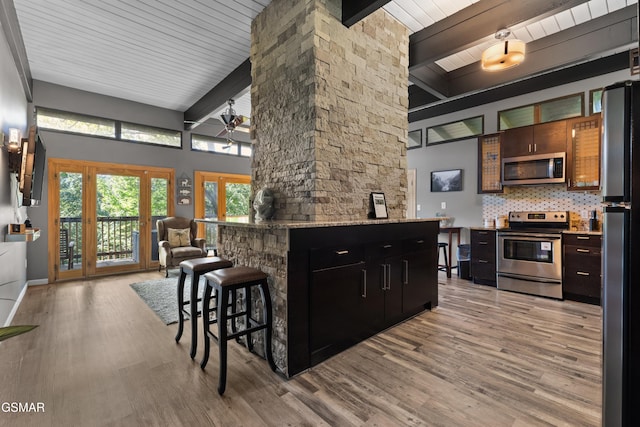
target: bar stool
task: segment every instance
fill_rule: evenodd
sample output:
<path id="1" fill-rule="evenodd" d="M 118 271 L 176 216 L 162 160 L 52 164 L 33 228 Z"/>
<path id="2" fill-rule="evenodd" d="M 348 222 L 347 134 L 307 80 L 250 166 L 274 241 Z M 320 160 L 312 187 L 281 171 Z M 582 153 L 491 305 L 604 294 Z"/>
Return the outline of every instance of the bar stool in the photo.
<path id="1" fill-rule="evenodd" d="M 189 316 L 191 323 L 191 342 L 190 355 L 192 359 L 195 357 L 197 346 L 197 318 L 199 314 L 197 307 L 197 303 L 202 300 L 198 296 L 199 280 L 201 275 L 219 269 L 232 267 L 232 262 L 223 258 L 215 257 L 203 257 L 183 261 L 179 263 L 180 269 L 180 274 L 177 289 L 179 324 L 175 339 L 178 343 L 183 333 L 185 315 Z M 186 277 L 189 272 L 191 275 L 191 286 L 189 300 L 184 301 L 184 286 Z"/>
<path id="2" fill-rule="evenodd" d="M 214 339 L 219 346 L 219 376 L 218 393 L 222 396 L 226 387 L 227 359 L 227 341 L 245 336 L 247 348 L 252 351 L 251 333 L 265 329 L 264 346 L 265 357 L 272 371 L 276 372 L 276 366 L 273 359 L 271 346 L 272 326 L 272 310 L 271 301 L 266 274 L 258 269 L 242 266 L 237 266 L 230 268 L 212 271 L 203 275 L 207 280 L 203 301 L 204 356 L 201 363 L 201 368 L 204 369 L 208 361 L 210 346 L 210 339 Z M 258 287 L 263 306 L 261 323 L 251 317 L 251 292 L 253 287 Z M 229 301 L 229 296 L 234 297 L 235 291 L 244 289 L 245 307 L 239 312 L 235 300 Z M 244 317 L 245 321 L 245 329 L 236 332 L 235 318 Z M 217 293 L 217 308 L 210 308 L 211 292 Z M 218 323 L 218 331 L 217 336 L 211 332 L 210 327 L 213 323 Z M 232 321 L 232 334 L 228 333 L 227 322 Z M 211 321 L 211 313 L 216 313 L 216 318 Z"/>
<path id="3" fill-rule="evenodd" d="M 439 253 L 441 248 L 444 255 L 444 258 L 445 264 L 438 264 L 438 270 L 447 272 L 447 274 L 451 274 L 449 272 L 449 263 L 447 253 L 448 247 L 448 243 L 442 242 L 438 242 L 438 259 L 439 257 Z"/>

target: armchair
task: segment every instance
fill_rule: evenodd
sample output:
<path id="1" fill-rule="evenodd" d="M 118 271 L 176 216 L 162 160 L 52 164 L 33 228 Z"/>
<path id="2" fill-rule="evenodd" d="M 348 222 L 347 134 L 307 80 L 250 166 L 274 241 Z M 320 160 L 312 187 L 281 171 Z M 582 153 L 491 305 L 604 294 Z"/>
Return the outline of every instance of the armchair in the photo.
<path id="1" fill-rule="evenodd" d="M 180 217 L 168 217 L 163 219 L 157 220 L 157 232 L 159 256 L 159 272 L 164 266 L 165 270 L 165 277 L 168 277 L 168 269 L 172 267 L 177 267 L 181 261 L 203 257 L 207 255 L 205 247 L 205 239 L 201 238 L 196 238 L 197 230 L 197 223 L 192 219 Z"/>

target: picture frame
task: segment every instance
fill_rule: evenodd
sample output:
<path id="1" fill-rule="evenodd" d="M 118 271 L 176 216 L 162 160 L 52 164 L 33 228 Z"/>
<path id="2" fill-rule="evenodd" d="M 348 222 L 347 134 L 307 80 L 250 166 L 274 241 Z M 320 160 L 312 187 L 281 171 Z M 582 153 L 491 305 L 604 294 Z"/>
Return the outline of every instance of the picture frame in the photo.
<path id="1" fill-rule="evenodd" d="M 413 149 L 422 147 L 422 129 L 418 129 L 418 130 L 409 131 L 408 134 L 407 145 L 407 149 Z"/>
<path id="2" fill-rule="evenodd" d="M 377 219 L 387 219 L 388 215 L 384 193 L 380 192 L 370 192 L 370 208 L 369 217 Z"/>
<path id="3" fill-rule="evenodd" d="M 452 170 L 432 171 L 431 174 L 431 179 L 430 186 L 431 192 L 445 192 L 462 191 L 463 189 L 462 183 L 463 183 L 462 169 L 450 169 Z"/>

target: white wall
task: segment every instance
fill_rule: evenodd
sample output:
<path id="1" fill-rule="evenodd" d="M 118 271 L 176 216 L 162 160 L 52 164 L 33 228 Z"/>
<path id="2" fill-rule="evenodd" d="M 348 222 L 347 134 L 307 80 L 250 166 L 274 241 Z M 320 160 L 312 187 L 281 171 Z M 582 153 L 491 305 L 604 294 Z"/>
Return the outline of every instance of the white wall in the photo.
<path id="1" fill-rule="evenodd" d="M 8 163 L 8 154 L 4 149 L 0 151 L 0 326 L 8 325 L 18 305 L 18 301 L 26 288 L 26 270 L 25 266 L 27 242 L 9 243 L 4 242 L 9 223 L 22 223 L 26 215 L 26 209 L 18 207 L 18 198 L 17 183 L 14 174 L 9 174 Z M 25 135 L 27 120 L 27 102 L 4 32 L 0 31 L 0 88 L 0 127 L 3 133 L 8 134 L 10 128 L 18 128 Z"/>

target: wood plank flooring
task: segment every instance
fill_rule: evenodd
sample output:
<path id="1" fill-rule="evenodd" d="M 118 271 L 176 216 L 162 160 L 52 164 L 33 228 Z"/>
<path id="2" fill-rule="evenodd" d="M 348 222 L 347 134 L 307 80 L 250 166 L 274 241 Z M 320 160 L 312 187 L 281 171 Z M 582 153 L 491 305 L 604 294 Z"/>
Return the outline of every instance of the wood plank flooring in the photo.
<path id="1" fill-rule="evenodd" d="M 187 328 L 180 344 L 174 342 L 177 325 L 165 326 L 131 289 L 128 284 L 164 274 L 151 272 L 29 288 L 13 324 L 39 324 L 38 329 L 0 344 L 0 402 L 44 402 L 44 413 L 13 413 L 0 411 L 0 426 L 365 426 L 599 426 L 601 422 L 601 307 L 574 302 L 551 300 L 498 290 L 440 274 L 440 306 L 367 340 L 288 381 L 270 371 L 266 362 L 235 343 L 230 343 L 227 390 L 221 398 L 217 393 L 217 350 L 214 346 L 207 370 L 200 370 L 201 344 L 195 362 L 188 357 L 190 335 Z"/>

